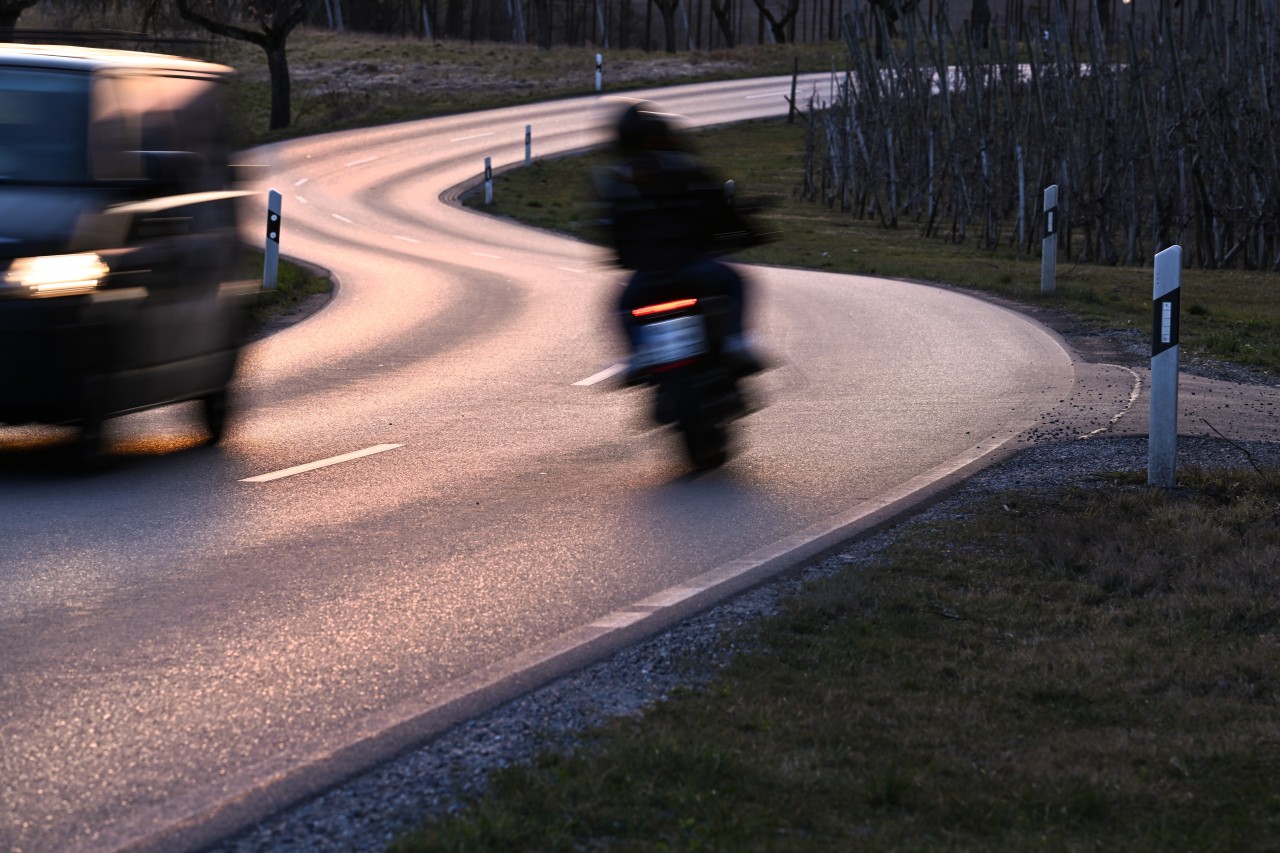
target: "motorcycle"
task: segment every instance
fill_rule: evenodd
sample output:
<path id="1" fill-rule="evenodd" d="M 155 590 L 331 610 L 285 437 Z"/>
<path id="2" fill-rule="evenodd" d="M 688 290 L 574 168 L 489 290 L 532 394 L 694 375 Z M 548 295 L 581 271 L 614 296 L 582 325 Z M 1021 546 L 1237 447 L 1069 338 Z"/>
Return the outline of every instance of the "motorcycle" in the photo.
<path id="1" fill-rule="evenodd" d="M 678 283 L 654 300 L 631 310 L 638 341 L 630 383 L 652 385 L 656 390 L 653 418 L 660 424 L 673 424 L 681 436 L 689 460 L 698 470 L 711 470 L 724 464 L 730 456 L 731 423 L 749 411 L 737 375 L 723 357 L 724 328 L 729 308 L 726 297 L 694 297 L 681 294 Z"/>

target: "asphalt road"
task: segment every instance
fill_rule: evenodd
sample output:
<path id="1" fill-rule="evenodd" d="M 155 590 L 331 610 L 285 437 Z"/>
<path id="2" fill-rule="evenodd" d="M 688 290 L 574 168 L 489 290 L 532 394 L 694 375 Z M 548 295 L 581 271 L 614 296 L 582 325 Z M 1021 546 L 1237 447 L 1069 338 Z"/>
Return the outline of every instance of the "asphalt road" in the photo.
<path id="1" fill-rule="evenodd" d="M 495 168 L 524 159 L 524 127 L 532 124 L 535 157 L 599 142 L 612 109 L 591 98 L 309 138 L 254 152 L 266 185 L 284 192 L 283 252 L 330 268 L 341 285 L 324 311 L 247 349 L 234 400 L 239 414 L 220 447 L 203 447 L 193 411 L 178 407 L 118 419 L 111 437 L 114 465 L 90 479 L 48 466 L 57 430 L 0 429 L 0 850 L 182 849 L 208 841 L 479 710 L 818 550 L 971 466 L 1067 400 L 1077 380 L 1072 360 L 1053 335 L 1015 313 L 941 289 L 846 276 L 754 268 L 757 331 L 779 366 L 754 383 L 765 408 L 743 421 L 738 455 L 721 472 L 691 477 L 670 434 L 645 427 L 646 396 L 587 383 L 621 355 L 606 313 L 621 276 L 590 246 L 523 229 L 440 202 L 493 158 Z M 782 112 L 785 80 L 663 91 L 662 102 L 700 124 Z M 1100 424 L 1130 400 L 1123 382 L 1096 401 Z"/>

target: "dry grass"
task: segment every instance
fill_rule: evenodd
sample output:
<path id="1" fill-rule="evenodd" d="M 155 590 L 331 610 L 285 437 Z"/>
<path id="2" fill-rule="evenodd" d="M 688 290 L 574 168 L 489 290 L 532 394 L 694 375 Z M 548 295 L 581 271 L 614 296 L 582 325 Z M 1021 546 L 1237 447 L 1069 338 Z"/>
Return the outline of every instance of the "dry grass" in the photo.
<path id="1" fill-rule="evenodd" d="M 596 47 L 539 49 L 532 46 L 387 38 L 370 35 L 299 29 L 289 39 L 289 60 L 294 89 L 294 125 L 287 132 L 266 133 L 269 104 L 268 76 L 263 52 L 247 42 L 217 41 L 210 56 L 240 71 L 233 98 L 240 142 L 245 145 L 299 135 L 593 93 Z M 674 54 L 604 50 L 606 91 L 698 81 L 790 73 L 798 60 L 805 71 L 828 69 L 845 48 L 835 44 L 750 46 L 730 51 L 697 51 Z"/>

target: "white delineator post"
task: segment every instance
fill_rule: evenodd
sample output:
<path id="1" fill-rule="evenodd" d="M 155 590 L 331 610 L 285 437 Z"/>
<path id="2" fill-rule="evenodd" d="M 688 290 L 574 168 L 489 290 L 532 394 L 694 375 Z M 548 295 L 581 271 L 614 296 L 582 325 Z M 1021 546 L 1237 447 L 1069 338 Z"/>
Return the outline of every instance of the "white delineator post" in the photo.
<path id="1" fill-rule="evenodd" d="M 1154 267 L 1150 421 L 1149 431 L 1148 485 L 1173 487 L 1175 478 L 1177 422 L 1181 248 L 1174 245 L 1156 255 Z"/>
<path id="2" fill-rule="evenodd" d="M 484 182 L 485 204 L 488 206 L 493 204 L 493 187 L 492 176 L 491 157 L 486 157 L 484 163 Z"/>
<path id="3" fill-rule="evenodd" d="M 596 63 L 595 76 L 595 87 L 597 92 L 602 91 L 603 58 L 601 54 L 596 54 L 595 59 Z"/>
<path id="4" fill-rule="evenodd" d="M 1055 288 L 1058 216 L 1057 212 L 1058 188 L 1056 184 L 1044 189 L 1044 199 L 1045 235 L 1042 242 L 1042 273 L 1041 290 L 1042 294 L 1054 293 Z"/>
<path id="5" fill-rule="evenodd" d="M 529 166 L 531 162 L 531 125 L 526 125 L 525 130 L 525 166 Z"/>
<path id="6" fill-rule="evenodd" d="M 269 189 L 268 202 L 267 226 L 264 257 L 263 290 L 273 290 L 277 287 L 278 275 L 279 245 L 281 221 L 282 194 L 274 189 Z"/>

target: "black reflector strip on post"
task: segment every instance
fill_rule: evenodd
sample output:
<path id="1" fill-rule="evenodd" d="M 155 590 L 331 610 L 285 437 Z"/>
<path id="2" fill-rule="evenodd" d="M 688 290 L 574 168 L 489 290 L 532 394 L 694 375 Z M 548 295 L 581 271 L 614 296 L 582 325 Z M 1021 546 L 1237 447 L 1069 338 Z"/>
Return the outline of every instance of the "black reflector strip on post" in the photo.
<path id="1" fill-rule="evenodd" d="M 279 239 L 281 223 L 281 214 L 274 211 L 268 210 L 267 234 L 267 238 L 275 243 L 279 243 Z"/>
<path id="2" fill-rule="evenodd" d="M 1153 322 L 1152 353 L 1153 357 L 1178 345 L 1179 341 L 1180 287 L 1172 290 L 1153 302 Z"/>

